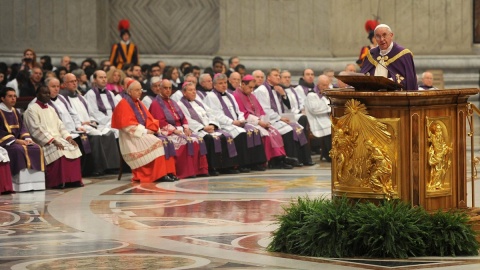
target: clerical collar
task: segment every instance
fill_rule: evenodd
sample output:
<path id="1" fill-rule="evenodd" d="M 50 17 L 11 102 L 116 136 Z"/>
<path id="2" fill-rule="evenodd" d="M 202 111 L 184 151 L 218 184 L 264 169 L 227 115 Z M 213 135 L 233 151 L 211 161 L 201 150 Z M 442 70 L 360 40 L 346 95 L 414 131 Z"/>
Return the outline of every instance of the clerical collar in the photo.
<path id="1" fill-rule="evenodd" d="M 392 49 L 393 48 L 393 44 L 394 42 L 392 41 L 389 47 L 385 50 L 380 50 L 380 55 L 384 56 L 388 54 Z"/>
<path id="2" fill-rule="evenodd" d="M 56 101 L 58 97 L 58 95 L 55 97 L 50 97 L 50 98 L 52 101 Z"/>
<path id="3" fill-rule="evenodd" d="M 46 104 L 38 100 L 36 100 L 36 104 L 37 104 L 43 109 L 44 109 L 48 108 L 48 104 Z"/>
<path id="4" fill-rule="evenodd" d="M 73 91 L 67 91 L 67 96 L 70 97 L 76 98 L 78 96 L 76 91 L 71 92 Z"/>
<path id="5" fill-rule="evenodd" d="M 98 89 L 99 93 L 102 94 L 106 94 L 106 89 L 105 88 L 103 89 Z"/>
<path id="6" fill-rule="evenodd" d="M 7 112 L 11 112 L 14 110 L 8 108 L 2 101 L 0 104 L 0 109 Z"/>

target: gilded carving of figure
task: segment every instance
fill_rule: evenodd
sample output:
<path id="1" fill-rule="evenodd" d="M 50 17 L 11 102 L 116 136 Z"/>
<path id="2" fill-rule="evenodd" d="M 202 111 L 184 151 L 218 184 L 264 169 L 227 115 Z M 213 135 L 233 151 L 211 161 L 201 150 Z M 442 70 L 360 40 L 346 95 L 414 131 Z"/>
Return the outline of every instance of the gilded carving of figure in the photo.
<path id="1" fill-rule="evenodd" d="M 382 192 L 392 197 L 395 192 L 392 186 L 392 181 L 391 179 L 393 168 L 392 162 L 388 154 L 379 147 L 369 140 L 365 140 L 365 146 L 367 150 L 367 155 L 369 158 L 368 166 L 369 178 L 369 183 L 373 190 L 378 192 Z"/>
<path id="2" fill-rule="evenodd" d="M 449 155 L 452 151 L 452 147 L 447 144 L 444 137 L 441 125 L 437 123 L 434 128 L 433 134 L 428 128 L 428 141 L 430 144 L 428 152 L 428 162 L 430 166 L 430 178 L 427 186 L 428 190 L 435 190 L 442 189 L 445 179 L 446 173 L 451 165 L 451 161 Z"/>
<path id="3" fill-rule="evenodd" d="M 336 166 L 338 181 L 342 177 L 342 173 L 344 169 L 345 164 L 353 165 L 350 161 L 354 150 L 357 145 L 356 140 L 358 136 L 358 131 L 353 134 L 349 134 L 349 130 L 347 127 L 344 132 L 343 128 L 336 129 L 336 131 L 334 136 L 332 140 L 332 148 L 330 156 L 336 160 Z"/>

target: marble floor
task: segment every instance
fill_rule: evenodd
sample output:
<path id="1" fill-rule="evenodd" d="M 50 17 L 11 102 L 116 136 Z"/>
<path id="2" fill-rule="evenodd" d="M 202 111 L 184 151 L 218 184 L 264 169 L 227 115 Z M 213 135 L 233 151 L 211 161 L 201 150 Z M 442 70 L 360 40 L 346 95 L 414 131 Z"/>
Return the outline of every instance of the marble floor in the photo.
<path id="1" fill-rule="evenodd" d="M 275 215 L 282 213 L 282 207 L 298 196 L 330 196 L 330 164 L 314 156 L 317 165 L 289 170 L 268 170 L 264 172 L 189 179 L 173 183 L 138 184 L 130 182 L 131 175 L 125 174 L 119 182 L 115 175 L 84 179 L 85 184 L 82 188 L 28 192 L 0 196 L 0 269 L 235 269 L 326 269 L 480 269 L 480 257 L 445 257 L 411 258 L 406 260 L 362 259 L 343 258 L 335 259 L 304 257 L 268 252 L 264 249 L 269 243 L 270 232 L 276 228 Z M 480 205 L 480 181 L 476 181 L 476 206 Z"/>

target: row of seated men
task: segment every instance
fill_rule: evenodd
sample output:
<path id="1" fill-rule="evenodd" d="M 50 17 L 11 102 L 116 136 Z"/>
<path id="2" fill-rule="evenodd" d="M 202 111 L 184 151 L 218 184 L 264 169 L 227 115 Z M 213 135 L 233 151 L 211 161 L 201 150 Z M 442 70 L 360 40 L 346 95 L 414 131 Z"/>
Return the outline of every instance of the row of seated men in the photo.
<path id="1" fill-rule="evenodd" d="M 76 90 L 76 77 L 68 73 L 63 80 L 64 89 L 60 90 L 60 82 L 55 78 L 46 79 L 45 85 L 37 90 L 37 97 L 31 103 L 22 118 L 14 107 L 16 99 L 15 90 L 6 88 L 2 95 L 2 129 L 1 144 L 8 153 L 15 191 L 42 189 L 41 183 L 46 183 L 46 188 L 64 187 L 68 185 L 82 186 L 82 172 L 93 171 L 96 175 L 117 167 L 120 162 L 115 138 L 120 137 L 119 144 L 123 158 L 132 169 L 133 179 L 144 182 L 161 181 L 172 181 L 197 175 L 217 175 L 221 172 L 230 173 L 247 172 L 251 170 L 265 170 L 267 164 L 273 168 L 290 168 L 294 166 L 313 165 L 304 127 L 308 127 L 304 114 L 290 119 L 283 116 L 289 98 L 274 91 L 275 85 L 265 84 L 264 89 L 258 89 L 251 95 L 255 85 L 252 75 L 244 76 L 241 86 L 232 94 L 227 93 L 227 76 L 220 74 L 214 78 L 212 88 L 207 92 L 195 91 L 196 81 L 186 85 L 174 95 L 180 98 L 178 104 L 170 100 L 171 82 L 159 78 L 152 86 L 152 90 L 158 88 L 158 97 L 148 96 L 143 100 L 151 99 L 150 113 L 139 100 L 142 93 L 141 85 L 133 80 L 124 85 L 128 90 L 116 96 L 104 88 L 106 84 L 106 73 L 98 70 L 94 75 L 95 86 L 82 97 Z M 134 140 L 145 135 L 153 135 L 154 141 Z M 278 77 L 278 70 L 272 70 L 267 78 Z M 136 99 L 132 98 L 134 90 L 140 90 L 140 96 Z M 33 174 L 39 175 L 38 180 L 22 181 L 26 179 L 34 179 Z M 125 117 L 133 110 L 133 119 Z M 152 123 L 144 122 L 154 116 Z M 8 159 L 2 154 L 2 163 Z"/>

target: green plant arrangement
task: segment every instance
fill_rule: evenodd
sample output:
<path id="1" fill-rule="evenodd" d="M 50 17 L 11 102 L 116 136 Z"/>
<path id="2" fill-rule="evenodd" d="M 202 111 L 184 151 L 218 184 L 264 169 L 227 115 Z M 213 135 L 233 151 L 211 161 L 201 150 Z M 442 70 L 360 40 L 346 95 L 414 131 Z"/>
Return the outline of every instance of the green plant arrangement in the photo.
<path id="1" fill-rule="evenodd" d="M 409 256 L 422 256 L 426 254 L 426 249 L 427 245 L 424 240 L 428 237 L 428 223 L 427 221 L 429 216 L 423 208 L 415 208 L 404 202 L 391 200 L 384 202 L 378 206 L 371 203 L 358 203 L 354 211 L 352 224 L 354 233 L 353 238 L 358 247 L 356 254 L 360 256 L 373 257 L 382 257 L 405 258 Z"/>
<path id="2" fill-rule="evenodd" d="M 429 220 L 430 224 L 429 229 L 429 236 L 427 240 L 428 249 L 431 253 L 428 255 L 437 256 L 444 256 L 477 255 L 480 247 L 478 242 L 475 239 L 476 233 L 468 223 L 469 219 L 468 215 L 463 212 L 445 212 L 439 211 L 434 213 Z"/>
<path id="3" fill-rule="evenodd" d="M 439 212 L 430 214 L 420 207 L 414 207 L 404 202 L 396 200 L 385 201 L 380 204 L 353 202 L 345 197 L 332 199 L 320 198 L 311 199 L 303 196 L 284 208 L 285 214 L 277 216 L 277 222 L 279 226 L 272 234 L 273 238 L 267 249 L 271 251 L 307 256 L 326 257 L 366 257 L 389 258 L 406 258 L 410 256 L 439 256 L 478 255 L 479 243 L 475 240 L 476 234 L 468 223 L 468 216 L 461 212 Z"/>

